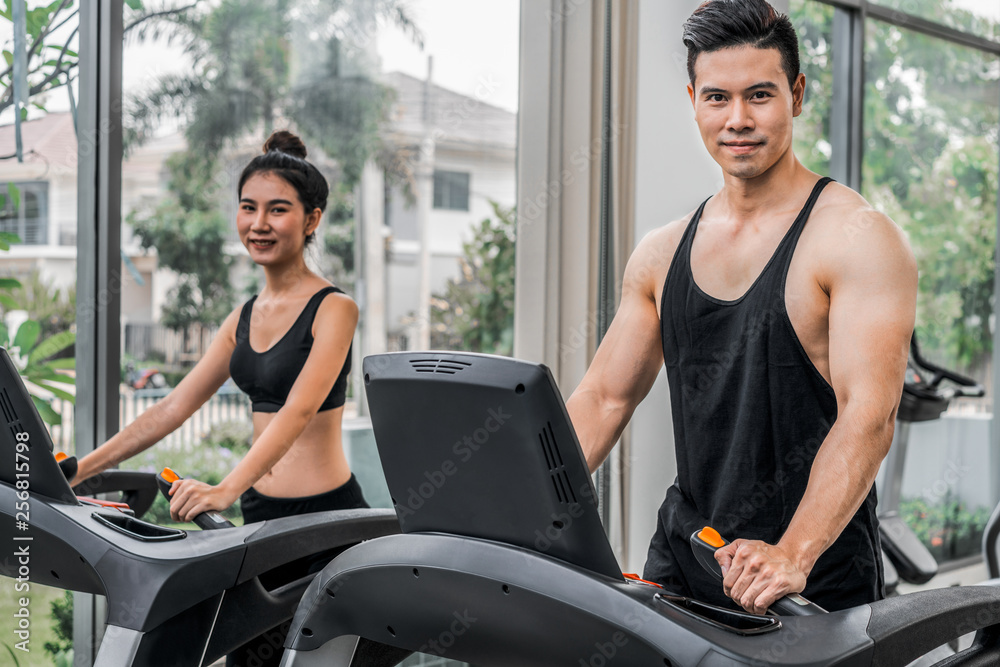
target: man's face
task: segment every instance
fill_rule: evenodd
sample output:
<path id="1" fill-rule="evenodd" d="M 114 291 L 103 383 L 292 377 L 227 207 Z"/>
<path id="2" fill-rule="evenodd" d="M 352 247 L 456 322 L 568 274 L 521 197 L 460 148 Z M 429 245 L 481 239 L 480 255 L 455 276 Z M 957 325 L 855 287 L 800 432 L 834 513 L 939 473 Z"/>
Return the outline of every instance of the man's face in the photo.
<path id="1" fill-rule="evenodd" d="M 764 173 L 790 149 L 792 137 L 792 119 L 800 114 L 805 81 L 804 75 L 800 73 L 793 88 L 789 88 L 788 77 L 782 69 L 779 50 L 741 46 L 700 54 L 695 63 L 695 85 L 688 87 L 702 138 L 710 154 L 726 173 L 739 178 L 750 179 Z"/>

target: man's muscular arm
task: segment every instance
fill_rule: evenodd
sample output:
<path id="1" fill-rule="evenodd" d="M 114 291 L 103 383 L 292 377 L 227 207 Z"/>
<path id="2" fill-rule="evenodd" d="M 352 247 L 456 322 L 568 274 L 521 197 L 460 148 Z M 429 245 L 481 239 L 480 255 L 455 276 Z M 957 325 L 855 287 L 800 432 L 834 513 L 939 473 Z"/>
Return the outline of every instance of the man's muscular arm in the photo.
<path id="1" fill-rule="evenodd" d="M 665 268 L 676 247 L 676 222 L 652 233 L 643 239 L 630 257 L 623 280 L 621 302 L 613 320 L 585 376 L 565 405 L 577 434 L 591 472 L 595 471 L 606 458 L 624 429 L 635 408 L 650 390 L 662 363 L 659 318 L 656 308 L 656 283 L 664 280 Z"/>
<path id="2" fill-rule="evenodd" d="M 724 587 L 727 594 L 747 610 L 762 614 L 775 600 L 790 592 L 801 592 L 817 559 L 839 536 L 866 497 L 891 442 L 914 321 L 917 280 L 915 261 L 901 231 L 886 217 L 869 209 L 857 213 L 854 222 L 837 231 L 843 238 L 830 238 L 830 251 L 818 268 L 820 284 L 829 296 L 829 359 L 831 379 L 838 406 L 838 417 L 815 457 L 805 494 L 786 531 L 776 546 L 757 541 L 736 540 L 716 554 L 726 573 Z"/>

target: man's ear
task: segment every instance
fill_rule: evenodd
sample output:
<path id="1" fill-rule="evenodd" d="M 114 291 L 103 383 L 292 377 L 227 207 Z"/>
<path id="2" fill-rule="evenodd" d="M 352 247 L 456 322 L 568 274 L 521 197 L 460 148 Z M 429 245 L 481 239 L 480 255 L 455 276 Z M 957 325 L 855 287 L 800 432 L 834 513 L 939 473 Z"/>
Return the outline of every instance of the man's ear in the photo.
<path id="1" fill-rule="evenodd" d="M 695 105 L 695 93 L 693 85 L 689 83 L 687 86 L 687 91 L 689 95 L 691 102 L 693 108 Z"/>
<path id="2" fill-rule="evenodd" d="M 801 114 L 803 105 L 806 81 L 804 73 L 799 73 L 792 88 L 793 108 L 793 117 L 797 117 Z"/>

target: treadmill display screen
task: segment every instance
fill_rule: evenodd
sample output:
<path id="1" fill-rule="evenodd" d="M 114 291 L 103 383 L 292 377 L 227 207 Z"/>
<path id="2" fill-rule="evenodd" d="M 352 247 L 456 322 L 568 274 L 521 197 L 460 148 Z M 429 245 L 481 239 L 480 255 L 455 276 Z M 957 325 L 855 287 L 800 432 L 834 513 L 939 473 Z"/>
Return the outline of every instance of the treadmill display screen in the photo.
<path id="1" fill-rule="evenodd" d="M 553 377 L 545 366 L 498 356 L 448 352 L 407 352 L 368 356 L 363 362 L 364 379 L 377 446 L 388 486 L 403 532 L 440 532 L 497 541 L 544 553 L 600 574 L 621 580 L 621 572 L 598 515 L 596 493 L 580 446 Z"/>

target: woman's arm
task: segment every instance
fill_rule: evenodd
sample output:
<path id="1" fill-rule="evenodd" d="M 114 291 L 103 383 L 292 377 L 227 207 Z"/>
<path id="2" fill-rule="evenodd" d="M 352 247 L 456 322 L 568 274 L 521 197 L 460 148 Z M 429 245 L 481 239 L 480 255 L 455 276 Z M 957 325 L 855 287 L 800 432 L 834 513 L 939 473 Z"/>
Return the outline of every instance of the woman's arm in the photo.
<path id="1" fill-rule="evenodd" d="M 337 293 L 326 296 L 320 305 L 314 323 L 314 343 L 305 364 L 282 407 L 256 440 L 248 453 L 234 469 L 216 487 L 193 480 L 181 480 L 175 483 L 172 491 L 171 512 L 178 519 L 188 521 L 201 512 L 224 509 L 232 504 L 285 455 L 314 416 L 332 389 L 349 351 L 358 319 L 358 307 L 351 298 L 343 294 Z"/>
<path id="2" fill-rule="evenodd" d="M 147 449 L 177 428 L 211 397 L 229 376 L 229 362 L 235 343 L 235 333 L 240 311 L 239 307 L 231 313 L 223 323 L 205 355 L 175 389 L 140 415 L 120 432 L 79 461 L 78 471 L 72 482 L 76 484 L 126 460 Z"/>

